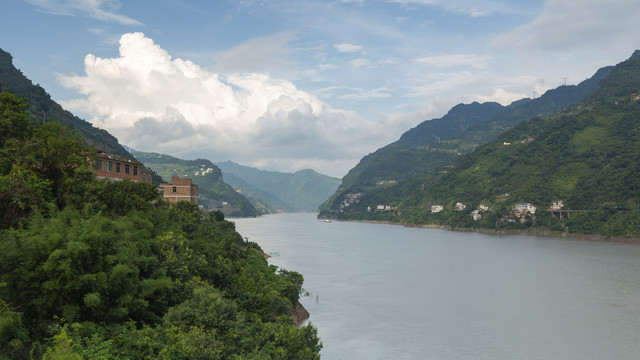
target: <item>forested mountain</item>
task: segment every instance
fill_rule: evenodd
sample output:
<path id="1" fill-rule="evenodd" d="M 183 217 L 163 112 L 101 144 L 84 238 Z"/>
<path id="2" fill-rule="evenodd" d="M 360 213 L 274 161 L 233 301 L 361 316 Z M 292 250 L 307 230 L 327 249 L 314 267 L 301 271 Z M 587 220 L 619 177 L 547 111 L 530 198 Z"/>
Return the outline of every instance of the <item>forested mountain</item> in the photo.
<path id="1" fill-rule="evenodd" d="M 271 203 L 273 209 L 288 212 L 315 212 L 320 204 L 328 198 L 337 189 L 340 179 L 320 174 L 310 169 L 302 170 L 292 173 L 285 173 L 261 170 L 240 165 L 230 161 L 226 161 L 215 164 L 222 170 L 223 176 L 226 182 L 244 194 L 260 200 L 264 203 Z"/>
<path id="2" fill-rule="evenodd" d="M 421 177 L 413 178 L 359 199 L 358 203 L 338 216 L 345 218 L 388 220 L 416 224 L 444 224 L 453 226 L 508 229 L 538 228 L 581 233 L 628 237 L 640 237 L 640 162 L 640 52 L 635 52 L 631 58 L 613 68 L 608 76 L 599 83 L 598 89 L 579 102 L 547 117 L 536 117 L 521 123 L 451 164 Z M 517 203 L 535 206 L 536 211 L 514 211 Z M 478 208 L 482 219 L 474 220 L 469 213 Z M 391 211 L 374 211 L 380 203 Z M 555 201 L 555 211 L 548 211 Z M 457 202 L 465 205 L 456 209 Z M 439 204 L 443 209 L 431 208 Z"/>
<path id="3" fill-rule="evenodd" d="M 194 184 L 198 185 L 199 196 L 198 203 L 202 205 L 207 209 L 222 211 L 227 216 L 234 216 L 243 217 L 260 215 L 260 212 L 251 204 L 247 198 L 236 192 L 233 188 L 223 181 L 221 170 L 211 162 L 205 159 L 187 160 L 180 159 L 169 155 L 147 152 L 136 152 L 134 154 L 137 159 L 169 181 L 174 174 L 180 177 L 192 178 Z"/>
<path id="4" fill-rule="evenodd" d="M 29 103 L 30 122 L 45 123 L 51 121 L 56 121 L 68 128 L 77 131 L 84 143 L 106 153 L 128 159 L 134 159 L 133 155 L 122 146 L 114 136 L 104 130 L 96 128 L 88 122 L 63 109 L 59 104 L 52 100 L 49 94 L 39 85 L 35 85 L 19 70 L 13 66 L 13 60 L 10 54 L 0 49 L 0 91 L 10 91 L 20 97 L 24 97 Z M 157 185 L 164 181 L 157 174 L 153 172 L 153 183 Z"/>
<path id="5" fill-rule="evenodd" d="M 399 140 L 384 147 L 364 157 L 343 179 L 338 189 L 320 208 L 322 216 L 334 216 L 353 200 L 353 194 L 366 194 L 370 195 L 398 182 L 421 176 L 452 162 L 458 156 L 469 153 L 482 144 L 486 143 L 513 126 L 534 116 L 545 116 L 579 101 L 596 89 L 600 81 L 608 75 L 613 67 L 606 67 L 599 70 L 590 78 L 575 86 L 562 86 L 548 91 L 536 99 L 523 99 L 504 107 L 496 103 L 477 103 L 456 105 L 442 118 L 425 121 L 402 135 Z"/>
<path id="6" fill-rule="evenodd" d="M 297 329 L 292 310 L 302 291 L 303 276 L 268 264 L 260 247 L 243 239 L 220 211 L 204 212 L 188 202 L 172 204 L 162 201 L 156 187 L 142 182 L 97 180 L 88 160 L 95 159 L 95 152 L 83 144 L 76 133 L 54 121 L 34 124 L 29 121 L 28 104 L 10 92 L 0 92 L 0 359 L 319 359 L 320 344 L 315 328 L 309 325 Z"/>

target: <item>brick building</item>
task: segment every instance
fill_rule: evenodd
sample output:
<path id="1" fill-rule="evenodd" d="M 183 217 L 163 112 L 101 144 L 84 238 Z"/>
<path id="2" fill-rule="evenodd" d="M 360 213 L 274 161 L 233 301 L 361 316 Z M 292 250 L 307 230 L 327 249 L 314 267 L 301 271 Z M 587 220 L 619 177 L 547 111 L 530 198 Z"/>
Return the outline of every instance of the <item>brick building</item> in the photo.
<path id="1" fill-rule="evenodd" d="M 186 178 L 180 179 L 179 177 L 174 175 L 171 183 L 164 183 L 160 184 L 160 188 L 162 189 L 163 199 L 170 202 L 177 202 L 182 200 L 187 201 L 193 204 L 197 204 L 198 192 L 198 185 L 192 183 L 192 179 Z"/>
<path id="2" fill-rule="evenodd" d="M 94 163 L 94 171 L 98 178 L 106 178 L 118 181 L 125 179 L 133 181 L 143 182 L 151 184 L 152 182 L 152 173 L 143 166 L 139 161 L 126 159 L 98 152 L 96 161 Z"/>

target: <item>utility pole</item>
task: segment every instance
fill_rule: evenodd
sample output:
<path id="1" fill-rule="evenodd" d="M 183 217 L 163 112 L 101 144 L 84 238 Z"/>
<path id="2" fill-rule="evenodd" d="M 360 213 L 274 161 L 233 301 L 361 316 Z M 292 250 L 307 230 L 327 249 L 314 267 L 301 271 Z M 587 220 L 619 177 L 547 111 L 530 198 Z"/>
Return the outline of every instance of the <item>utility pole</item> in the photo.
<path id="1" fill-rule="evenodd" d="M 537 96 L 537 91 L 534 90 L 532 91 L 533 97 L 534 100 Z"/>
<path id="2" fill-rule="evenodd" d="M 568 77 L 562 77 L 562 78 L 564 82 L 564 86 L 568 85 L 567 84 L 567 81 Z"/>

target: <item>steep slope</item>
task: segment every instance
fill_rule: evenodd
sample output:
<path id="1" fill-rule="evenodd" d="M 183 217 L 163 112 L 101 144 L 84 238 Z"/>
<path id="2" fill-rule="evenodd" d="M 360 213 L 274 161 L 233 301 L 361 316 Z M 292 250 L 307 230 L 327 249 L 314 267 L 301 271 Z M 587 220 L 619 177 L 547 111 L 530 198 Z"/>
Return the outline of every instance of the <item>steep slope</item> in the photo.
<path id="1" fill-rule="evenodd" d="M 636 52 L 630 59 L 616 66 L 600 84 L 598 89 L 579 103 L 545 118 L 537 117 L 521 123 L 475 151 L 461 158 L 451 167 L 399 184 L 394 188 L 379 192 L 369 197 L 363 197 L 348 217 L 355 218 L 385 218 L 389 220 L 411 223 L 435 223 L 456 226 L 494 228 L 514 228 L 539 227 L 562 231 L 632 237 L 640 237 L 640 163 L 640 53 Z M 529 203 L 539 210 L 524 217 L 514 215 L 515 203 Z M 468 213 L 483 204 L 490 209 L 482 220 L 474 221 Z M 365 210 L 376 204 L 385 204 L 396 211 L 378 212 Z M 562 201 L 564 207 L 555 211 L 556 218 L 547 210 L 557 201 Z M 443 212 L 429 213 L 433 204 L 443 205 Z M 458 201 L 467 205 L 463 211 L 452 211 Z"/>
<path id="2" fill-rule="evenodd" d="M 31 117 L 31 121 L 44 122 L 57 121 L 66 127 L 76 131 L 86 145 L 92 146 L 106 153 L 127 159 L 135 159 L 133 155 L 120 144 L 117 139 L 105 130 L 96 128 L 88 122 L 63 109 L 59 104 L 52 100 L 49 94 L 39 85 L 35 85 L 19 70 L 13 66 L 13 60 L 10 54 L 0 49 L 0 91 L 8 90 L 20 97 L 24 97 L 30 103 L 29 110 Z M 164 180 L 153 172 L 153 183 L 157 185 Z"/>
<path id="3" fill-rule="evenodd" d="M 364 157 L 344 178 L 338 190 L 321 207 L 321 216 L 333 216 L 350 203 L 351 194 L 365 193 L 370 195 L 386 188 L 378 186 L 381 181 L 392 180 L 396 182 L 420 176 L 444 165 L 451 163 L 457 156 L 471 152 L 479 146 L 491 140 L 516 124 L 535 116 L 545 116 L 579 101 L 596 89 L 600 81 L 610 73 L 612 67 L 606 67 L 599 70 L 590 78 L 575 86 L 563 86 L 548 91 L 538 98 L 519 100 L 506 107 L 493 103 L 458 105 L 453 108 L 443 118 L 425 121 L 402 135 L 400 139 Z"/>
<path id="4" fill-rule="evenodd" d="M 238 190 L 269 203 L 280 210 L 290 212 L 315 212 L 320 204 L 328 198 L 336 189 L 340 181 L 339 179 L 320 174 L 310 169 L 303 170 L 293 173 L 285 173 L 261 170 L 240 165 L 230 161 L 226 161 L 215 164 L 222 170 L 224 180 Z"/>
<path id="5" fill-rule="evenodd" d="M 190 160 L 185 160 L 164 154 L 145 152 L 135 152 L 135 156 L 146 165 L 153 169 L 164 178 L 169 179 L 174 175 L 190 178 L 199 186 L 199 196 L 198 203 L 211 210 L 220 210 L 227 216 L 235 216 L 248 217 L 260 215 L 256 209 L 246 198 L 239 194 L 228 184 L 224 183 L 220 169 L 208 160 L 204 159 Z"/>

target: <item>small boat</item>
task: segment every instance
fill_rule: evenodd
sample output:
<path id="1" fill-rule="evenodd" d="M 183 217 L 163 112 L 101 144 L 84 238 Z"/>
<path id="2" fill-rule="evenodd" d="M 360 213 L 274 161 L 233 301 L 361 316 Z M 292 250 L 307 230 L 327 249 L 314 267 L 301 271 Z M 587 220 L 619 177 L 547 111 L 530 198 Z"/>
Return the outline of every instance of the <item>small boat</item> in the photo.
<path id="1" fill-rule="evenodd" d="M 332 221 L 329 219 L 325 219 L 324 221 L 325 223 L 329 223 Z"/>

